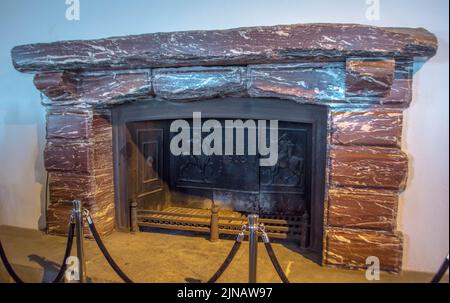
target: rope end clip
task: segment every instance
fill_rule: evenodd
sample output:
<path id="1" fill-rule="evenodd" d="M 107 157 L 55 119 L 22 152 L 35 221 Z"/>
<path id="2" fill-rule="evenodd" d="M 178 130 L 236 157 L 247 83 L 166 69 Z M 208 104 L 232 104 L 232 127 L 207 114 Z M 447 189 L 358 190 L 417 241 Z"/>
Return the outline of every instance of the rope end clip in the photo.
<path id="1" fill-rule="evenodd" d="M 264 243 L 269 243 L 270 241 L 268 236 L 265 230 L 265 227 L 263 223 L 262 222 L 259 226 L 259 230 L 261 233 L 261 237 Z"/>
<path id="2" fill-rule="evenodd" d="M 83 214 L 85 217 L 89 225 L 91 225 L 93 222 L 92 218 L 88 209 L 83 209 Z"/>

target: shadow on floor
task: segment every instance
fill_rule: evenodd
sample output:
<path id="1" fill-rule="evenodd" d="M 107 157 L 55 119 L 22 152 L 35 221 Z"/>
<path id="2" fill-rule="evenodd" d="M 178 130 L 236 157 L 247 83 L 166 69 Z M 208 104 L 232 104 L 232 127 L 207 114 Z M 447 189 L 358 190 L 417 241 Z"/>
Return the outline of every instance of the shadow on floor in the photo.
<path id="1" fill-rule="evenodd" d="M 58 273 L 61 265 L 42 257 L 35 254 L 30 254 L 32 255 L 28 255 L 28 257 L 29 261 L 37 263 L 38 265 L 42 267 L 43 273 L 42 279 L 41 282 L 44 283 L 48 283 L 53 281 L 56 277 Z"/>

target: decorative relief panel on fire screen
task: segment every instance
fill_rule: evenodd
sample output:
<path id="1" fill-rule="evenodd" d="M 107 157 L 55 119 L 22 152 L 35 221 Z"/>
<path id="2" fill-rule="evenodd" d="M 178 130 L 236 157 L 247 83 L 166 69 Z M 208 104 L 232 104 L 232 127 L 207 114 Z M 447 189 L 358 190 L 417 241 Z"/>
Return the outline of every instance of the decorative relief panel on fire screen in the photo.
<path id="1" fill-rule="evenodd" d="M 175 199 L 192 199 L 192 196 L 202 196 L 202 208 L 209 208 L 213 202 L 221 207 L 246 212 L 258 212 L 262 214 L 275 214 L 279 213 L 295 215 L 301 215 L 306 209 L 307 190 L 308 156 L 308 138 L 309 130 L 308 126 L 296 123 L 280 122 L 278 141 L 279 145 L 278 160 L 274 166 L 259 167 L 259 155 L 215 155 L 211 156 L 197 155 L 171 156 L 171 173 L 176 177 L 172 181 L 172 191 L 178 192 L 171 197 Z"/>
<path id="2" fill-rule="evenodd" d="M 309 181 L 307 177 L 310 173 L 310 150 L 311 146 L 310 139 L 310 126 L 292 123 L 280 123 L 278 144 L 279 148 L 278 155 L 278 161 L 274 166 L 268 167 L 261 167 L 260 178 L 260 214 L 276 214 L 280 213 L 294 215 L 302 214 L 306 209 L 306 201 L 308 193 L 307 186 Z"/>

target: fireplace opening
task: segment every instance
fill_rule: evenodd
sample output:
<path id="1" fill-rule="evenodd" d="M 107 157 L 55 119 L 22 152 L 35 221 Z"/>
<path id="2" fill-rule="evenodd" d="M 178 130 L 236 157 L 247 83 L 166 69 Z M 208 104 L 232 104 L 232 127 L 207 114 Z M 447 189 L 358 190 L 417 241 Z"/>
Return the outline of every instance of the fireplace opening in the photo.
<path id="1" fill-rule="evenodd" d="M 304 105 L 289 101 L 272 99 L 247 99 L 230 98 L 219 100 L 197 101 L 187 103 L 161 102 L 155 101 L 119 106 L 114 109 L 113 117 L 116 172 L 116 189 L 118 198 L 116 212 L 119 228 L 152 232 L 153 228 L 201 232 L 209 232 L 212 211 L 218 211 L 218 226 L 220 234 L 237 234 L 249 213 L 254 213 L 259 215 L 270 237 L 294 241 L 303 249 L 318 253 L 322 251 L 326 144 L 326 109 L 320 106 Z M 170 149 L 170 144 L 177 132 L 170 132 L 171 122 L 183 118 L 190 126 L 190 138 L 194 138 L 193 112 L 201 112 L 202 119 L 214 119 L 220 124 L 224 143 L 227 130 L 226 120 L 278 120 L 277 144 L 278 156 L 273 166 L 260 166 L 261 155 L 249 152 L 249 146 L 255 143 L 249 139 L 249 133 L 256 130 L 243 127 L 243 138 L 237 136 L 239 127 L 232 129 L 234 154 L 211 155 L 199 154 L 175 155 Z M 236 154 L 236 145 L 241 138 L 245 146 L 243 154 Z M 266 131 L 266 144 L 270 141 L 270 132 Z M 210 133 L 204 132 L 200 134 L 202 141 Z M 190 150 L 193 150 L 194 140 L 190 140 Z"/>

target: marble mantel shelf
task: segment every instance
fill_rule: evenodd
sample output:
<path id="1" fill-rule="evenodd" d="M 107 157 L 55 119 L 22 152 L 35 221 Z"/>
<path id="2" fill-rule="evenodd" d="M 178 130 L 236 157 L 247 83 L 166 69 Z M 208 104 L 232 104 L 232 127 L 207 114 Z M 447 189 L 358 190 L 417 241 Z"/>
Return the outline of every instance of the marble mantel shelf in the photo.
<path id="1" fill-rule="evenodd" d="M 116 211 L 127 209 L 114 188 L 112 107 L 125 102 L 189 101 L 231 97 L 286 99 L 302 103 L 328 106 L 326 175 L 323 202 L 323 264 L 360 268 L 365 267 L 367 256 L 379 256 L 381 268 L 388 271 L 401 271 L 403 251 L 403 235 L 397 228 L 397 207 L 400 193 L 405 189 L 408 172 L 408 156 L 401 148 L 403 113 L 412 100 L 413 64 L 416 59 L 425 60 L 435 55 L 438 46 L 436 37 L 425 29 L 387 28 L 353 24 L 297 24 L 263 27 L 252 27 L 224 30 L 159 33 L 91 40 L 64 41 L 17 46 L 12 49 L 13 65 L 21 72 L 35 73 L 34 84 L 45 96 L 43 104 L 47 109 L 46 146 L 44 152 L 45 167 L 49 174 L 48 232 L 56 234 L 66 234 L 70 200 L 81 199 L 98 223 L 99 232 L 106 235 L 116 228 L 126 229 L 129 224 L 117 221 Z"/>
<path id="2" fill-rule="evenodd" d="M 206 65 L 236 65 L 297 62 L 306 60 L 323 61 L 332 61 L 348 57 L 384 57 L 399 58 L 430 57 L 434 55 L 437 49 L 437 38 L 423 28 L 382 28 L 371 26 L 352 24 L 296 24 L 264 27 L 251 27 L 223 30 L 174 32 L 148 34 L 92 40 L 79 40 L 25 45 L 14 47 L 12 51 L 13 62 L 16 69 L 23 72 L 34 72 L 77 69 L 92 70 L 115 68 L 143 68 Z"/>

